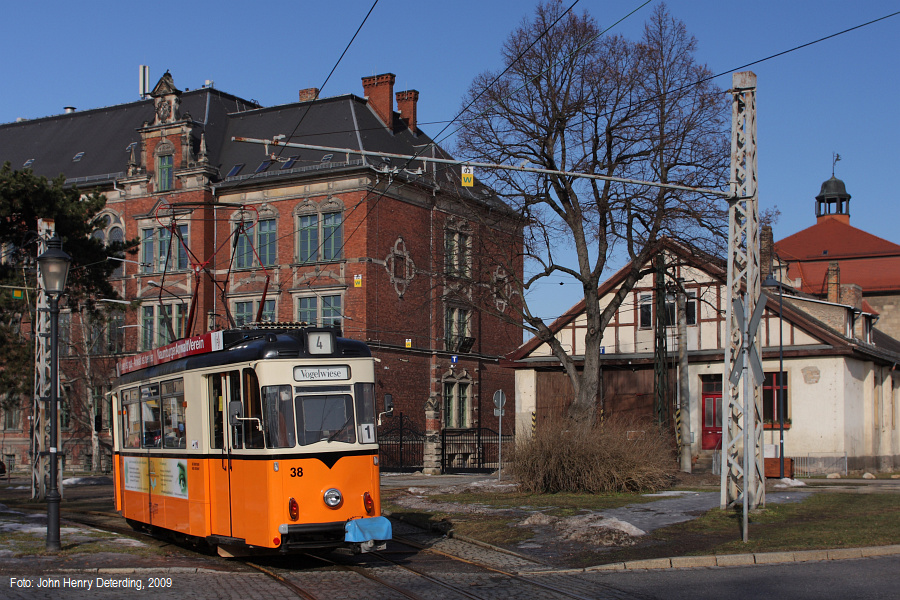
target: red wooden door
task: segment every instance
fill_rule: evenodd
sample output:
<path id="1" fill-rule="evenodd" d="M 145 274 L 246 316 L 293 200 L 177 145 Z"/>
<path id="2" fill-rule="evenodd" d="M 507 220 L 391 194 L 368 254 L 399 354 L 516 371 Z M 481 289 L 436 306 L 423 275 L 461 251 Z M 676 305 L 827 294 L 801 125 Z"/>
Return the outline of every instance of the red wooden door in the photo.
<path id="1" fill-rule="evenodd" d="M 721 445 L 722 433 L 722 396 L 720 392 L 716 394 L 706 394 L 702 395 L 703 413 L 702 438 L 702 449 L 707 450 L 719 449 Z"/>

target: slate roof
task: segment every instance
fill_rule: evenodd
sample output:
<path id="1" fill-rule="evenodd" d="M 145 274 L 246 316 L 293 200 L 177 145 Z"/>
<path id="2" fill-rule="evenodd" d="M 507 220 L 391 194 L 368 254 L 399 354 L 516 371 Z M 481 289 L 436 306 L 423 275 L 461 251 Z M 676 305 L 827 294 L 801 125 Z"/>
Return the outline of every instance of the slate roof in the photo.
<path id="1" fill-rule="evenodd" d="M 153 101 L 148 99 L 120 105 L 74 112 L 0 125 L 0 164 L 9 161 L 14 170 L 24 169 L 26 161 L 34 159 L 30 167 L 35 173 L 52 179 L 63 173 L 72 184 L 102 183 L 124 174 L 129 156 L 128 145 L 141 139 L 136 130 L 154 118 Z M 181 96 L 181 115 L 188 114 L 197 123 L 196 132 L 207 131 L 207 143 L 210 156 L 216 156 L 224 144 L 225 127 L 230 113 L 242 111 L 256 104 L 211 88 L 184 92 Z M 79 161 L 72 160 L 80 152 L 84 153 Z"/>
<path id="2" fill-rule="evenodd" d="M 841 271 L 841 284 L 857 284 L 867 293 L 900 291 L 900 246 L 854 227 L 839 219 L 824 217 L 815 224 L 776 243 L 775 248 L 779 257 L 789 262 L 788 278 L 802 278 L 802 292 L 821 296 L 827 293 L 826 276 L 829 263 L 838 261 Z"/>
<path id="3" fill-rule="evenodd" d="M 350 168 L 403 167 L 406 161 L 398 159 L 388 161 L 351 155 L 349 165 L 346 155 L 334 154 L 330 161 L 322 162 L 327 152 L 292 148 L 268 148 L 281 158 L 298 157 L 290 169 L 282 169 L 283 162 L 271 165 L 262 173 L 254 173 L 266 157 L 263 145 L 232 141 L 232 137 L 267 139 L 283 134 L 289 142 L 410 155 L 432 156 L 432 139 L 420 130 L 414 133 L 395 115 L 393 127 L 385 127 L 364 98 L 351 94 L 265 108 L 211 87 L 182 92 L 180 112 L 183 119 L 188 115 L 194 122 L 194 147 L 198 150 L 200 133 L 205 133 L 209 163 L 219 170 L 218 186 L 227 187 L 270 182 L 307 172 Z M 124 176 L 130 154 L 129 144 L 141 141 L 137 130 L 154 119 L 153 99 L 0 125 L 0 165 L 9 160 L 13 169 L 22 170 L 29 159 L 35 159 L 29 166 L 36 174 L 53 178 L 65 173 L 68 183 L 80 186 L 110 185 L 117 178 Z M 508 211 L 507 206 L 478 181 L 473 188 L 461 188 L 459 167 L 430 166 L 419 176 L 413 171 L 426 165 L 417 161 L 396 177 L 452 191 L 462 197 Z M 233 166 L 243 163 L 243 168 L 233 177 L 226 177 Z M 439 158 L 453 158 L 437 146 L 433 155 Z M 72 161 L 76 154 L 84 152 L 79 161 Z"/>

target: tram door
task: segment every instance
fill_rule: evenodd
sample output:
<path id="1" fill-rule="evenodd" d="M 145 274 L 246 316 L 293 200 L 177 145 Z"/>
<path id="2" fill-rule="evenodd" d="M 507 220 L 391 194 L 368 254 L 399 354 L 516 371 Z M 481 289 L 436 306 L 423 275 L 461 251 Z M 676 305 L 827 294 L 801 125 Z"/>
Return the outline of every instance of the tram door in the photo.
<path id="1" fill-rule="evenodd" d="M 210 433 L 211 459 L 209 463 L 209 471 L 211 507 L 211 530 L 214 535 L 233 536 L 231 512 L 232 501 L 231 492 L 232 460 L 231 449 L 234 445 L 228 421 L 227 405 L 231 400 L 240 399 L 240 380 L 238 370 L 209 375 Z"/>

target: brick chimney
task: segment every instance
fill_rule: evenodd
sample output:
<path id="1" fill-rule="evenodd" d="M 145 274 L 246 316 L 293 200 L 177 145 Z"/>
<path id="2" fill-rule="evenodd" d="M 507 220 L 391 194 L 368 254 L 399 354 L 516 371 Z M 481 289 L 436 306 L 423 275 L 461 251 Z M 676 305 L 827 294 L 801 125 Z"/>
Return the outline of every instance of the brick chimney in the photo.
<path id="1" fill-rule="evenodd" d="M 851 306 L 856 309 L 862 309 L 863 295 L 861 286 L 854 284 L 845 284 L 840 286 L 841 290 L 841 303 L 847 305 Z"/>
<path id="2" fill-rule="evenodd" d="M 773 237 L 773 231 L 771 225 L 763 225 L 761 229 L 760 242 L 760 261 L 761 279 L 765 280 L 772 270 L 773 264 L 773 248 L 774 244 Z"/>
<path id="3" fill-rule="evenodd" d="M 417 102 L 419 95 L 418 90 L 408 90 L 396 93 L 396 100 L 398 109 L 401 115 L 401 118 L 408 128 L 413 134 L 417 133 L 416 127 L 417 121 Z"/>
<path id="4" fill-rule="evenodd" d="M 834 303 L 841 303 L 840 270 L 839 263 L 836 261 L 831 261 L 828 267 L 826 277 L 826 281 L 827 301 Z"/>
<path id="5" fill-rule="evenodd" d="M 393 130 L 393 107 L 394 97 L 393 88 L 396 76 L 391 73 L 384 74 L 362 78 L 364 93 L 370 106 L 381 120 L 389 129 Z"/>
<path id="6" fill-rule="evenodd" d="M 312 87 L 314 88 L 309 88 L 303 89 L 299 91 L 299 102 L 305 102 L 312 101 L 317 99 L 320 91 L 319 88 Z"/>

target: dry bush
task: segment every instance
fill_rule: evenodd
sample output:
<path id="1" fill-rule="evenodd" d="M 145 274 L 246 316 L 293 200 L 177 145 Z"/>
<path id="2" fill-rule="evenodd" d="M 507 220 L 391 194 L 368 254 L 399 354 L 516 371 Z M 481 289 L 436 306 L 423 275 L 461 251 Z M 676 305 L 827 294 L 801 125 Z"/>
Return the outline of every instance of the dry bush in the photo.
<path id="1" fill-rule="evenodd" d="M 593 493 L 655 491 L 665 487 L 673 481 L 675 466 L 671 437 L 654 424 L 626 418 L 613 417 L 596 424 L 577 422 L 567 420 L 551 421 L 540 428 L 533 437 L 522 437 L 517 440 L 510 469 L 523 490 L 536 493 L 576 492 Z"/>

